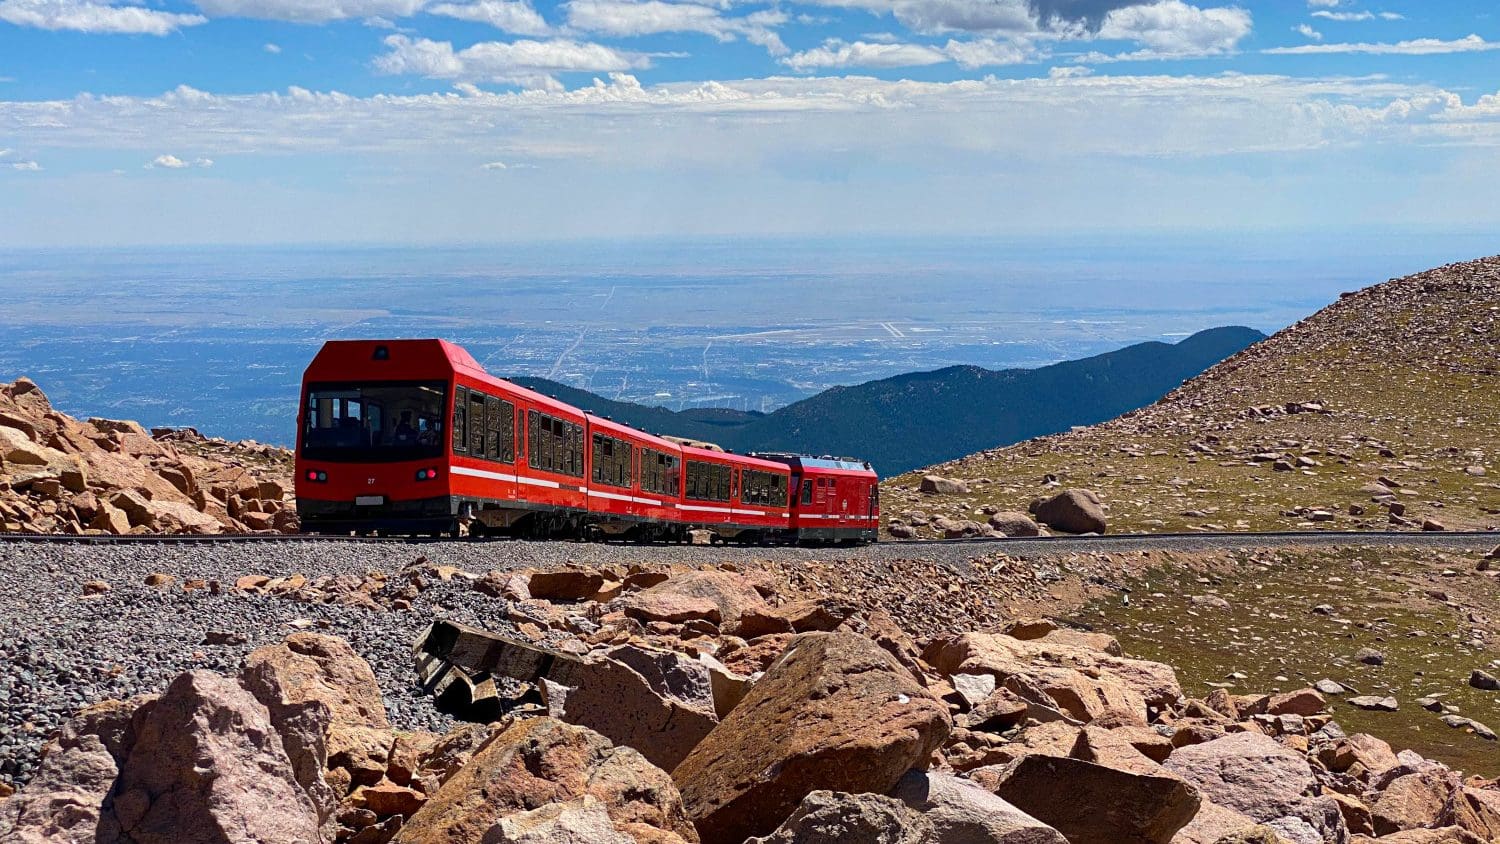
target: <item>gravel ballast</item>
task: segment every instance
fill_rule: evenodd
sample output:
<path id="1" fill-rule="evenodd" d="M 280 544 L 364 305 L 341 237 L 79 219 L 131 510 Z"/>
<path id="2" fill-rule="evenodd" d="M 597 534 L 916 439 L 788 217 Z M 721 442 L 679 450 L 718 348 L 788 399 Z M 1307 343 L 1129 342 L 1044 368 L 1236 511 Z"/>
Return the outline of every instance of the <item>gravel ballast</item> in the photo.
<path id="1" fill-rule="evenodd" d="M 41 745 L 76 709 L 107 698 L 121 699 L 161 691 L 177 674 L 196 667 L 235 674 L 252 648 L 279 642 L 298 625 L 345 638 L 373 667 L 395 728 L 444 731 L 452 724 L 414 684 L 411 649 L 415 637 L 438 615 L 503 633 L 513 630 L 506 601 L 478 593 L 467 580 L 436 581 L 413 598 L 410 610 L 388 611 L 341 605 L 300 603 L 285 597 L 235 591 L 235 580 L 245 575 L 365 575 L 375 570 L 395 575 L 419 557 L 477 574 L 496 569 L 635 563 L 697 566 L 765 560 L 785 564 L 817 561 L 842 569 L 870 571 L 888 561 L 924 560 L 960 572 L 975 555 L 1000 552 L 1038 557 L 1066 551 L 1116 552 L 1132 546 L 1175 548 L 1246 542 L 1226 536 L 1186 539 L 1107 539 L 1059 544 L 1012 540 L 988 545 L 897 543 L 850 549 L 756 548 L 615 545 L 563 542 L 399 543 L 321 542 L 179 543 L 46 543 L 0 540 L 0 780 L 19 786 L 32 777 Z M 221 593 L 181 588 L 190 578 L 219 582 Z M 1429 536 L 1424 545 L 1469 545 L 1470 538 Z M 167 587 L 146 586 L 146 577 L 159 571 L 176 579 Z M 107 582 L 108 590 L 85 596 L 90 581 Z M 941 584 L 932 584 L 931 596 L 941 596 Z"/>

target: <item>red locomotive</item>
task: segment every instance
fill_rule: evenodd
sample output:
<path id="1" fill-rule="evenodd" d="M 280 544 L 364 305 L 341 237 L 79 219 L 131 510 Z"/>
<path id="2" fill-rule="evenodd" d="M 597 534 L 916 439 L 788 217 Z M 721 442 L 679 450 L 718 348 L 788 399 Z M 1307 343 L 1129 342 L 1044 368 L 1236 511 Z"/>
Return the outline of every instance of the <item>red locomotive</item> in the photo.
<path id="1" fill-rule="evenodd" d="M 779 453 L 738 455 L 647 434 L 491 376 L 462 347 L 440 340 L 327 341 L 304 373 L 298 423 L 296 499 L 304 532 L 349 533 L 621 537 L 642 540 L 685 541 L 690 530 L 707 529 L 720 541 L 875 542 L 879 517 L 878 478 L 867 462 Z"/>

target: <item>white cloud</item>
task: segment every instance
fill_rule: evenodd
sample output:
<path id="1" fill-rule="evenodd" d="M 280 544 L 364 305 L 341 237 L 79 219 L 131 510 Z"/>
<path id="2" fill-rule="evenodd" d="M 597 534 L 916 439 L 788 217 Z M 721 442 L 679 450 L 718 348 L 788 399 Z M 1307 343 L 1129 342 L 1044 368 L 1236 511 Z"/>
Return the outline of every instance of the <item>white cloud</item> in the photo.
<path id="1" fill-rule="evenodd" d="M 483 42 L 455 51 L 451 43 L 393 35 L 383 40 L 391 51 L 376 58 L 374 65 L 378 72 L 396 75 L 414 75 L 435 78 L 513 83 L 540 88 L 557 88 L 552 73 L 621 71 L 651 67 L 649 56 L 619 50 L 599 44 L 560 39 L 545 41 Z"/>
<path id="2" fill-rule="evenodd" d="M 184 169 L 190 166 L 187 162 L 171 154 L 164 154 L 158 156 L 150 162 L 145 165 L 145 169 L 155 169 L 159 168 L 170 169 Z"/>
<path id="3" fill-rule="evenodd" d="M 1307 0 L 1307 5 L 1311 8 L 1333 8 L 1340 5 L 1341 0 Z"/>
<path id="4" fill-rule="evenodd" d="M 1308 24 L 1303 23 L 1294 28 L 1295 31 L 1307 38 L 1314 41 L 1319 41 L 1323 40 L 1323 35 Z"/>
<path id="5" fill-rule="evenodd" d="M 188 169 L 193 167 L 204 168 L 211 168 L 215 164 L 212 159 L 201 157 L 188 161 L 171 154 L 163 154 L 158 156 L 151 161 L 144 165 L 144 169 L 169 169 L 173 170 Z"/>
<path id="6" fill-rule="evenodd" d="M 961 66 L 967 68 L 973 68 L 1019 64 L 1037 60 L 1041 57 L 1027 43 L 988 39 L 979 39 L 968 41 L 949 40 L 943 48 L 944 53 Z"/>
<path id="7" fill-rule="evenodd" d="M 318 23 L 336 20 L 368 18 L 398 18 L 411 16 L 421 9 L 426 0 L 194 0 L 198 8 L 210 17 L 236 17 L 279 20 L 303 23 Z"/>
<path id="8" fill-rule="evenodd" d="M 265 43 L 262 48 L 264 52 L 272 54 L 279 54 L 282 52 L 282 48 L 278 45 L 274 43 Z"/>
<path id="9" fill-rule="evenodd" d="M 293 88 L 283 93 L 220 95 L 184 88 L 153 98 L 83 96 L 52 102 L 0 102 L 0 122 L 21 149 L 90 148 L 157 152 L 164 143 L 179 149 L 215 149 L 224 155 L 271 157 L 338 152 L 346 157 L 469 155 L 480 161 L 568 159 L 630 168 L 679 167 L 694 162 L 741 171 L 755 162 L 791 151 L 865 149 L 922 160 L 958 151 L 1022 158 L 1084 156 L 1213 156 L 1400 142 L 1500 146 L 1500 96 L 1483 97 L 1471 106 L 1441 89 L 1380 79 L 1294 79 L 1278 76 L 1070 76 L 937 82 L 889 81 L 864 77 L 799 77 L 643 86 L 634 77 L 619 73 L 581 88 L 490 93 L 465 85 L 454 93 L 363 97 Z"/>
<path id="10" fill-rule="evenodd" d="M 1375 16 L 1372 12 L 1367 11 L 1351 12 L 1337 12 L 1325 10 L 1311 12 L 1311 17 L 1340 22 L 1353 22 L 1373 20 Z"/>
<path id="11" fill-rule="evenodd" d="M 1500 42 L 1490 42 L 1475 33 L 1460 39 L 1446 40 L 1428 38 L 1416 39 L 1392 43 L 1333 43 L 1271 48 L 1261 51 L 1268 54 L 1287 55 L 1310 54 L 1346 54 L 1350 53 L 1388 55 L 1426 55 L 1490 51 L 1500 49 Z"/>
<path id="12" fill-rule="evenodd" d="M 865 41 L 845 42 L 839 39 L 829 39 L 819 47 L 803 51 L 783 59 L 784 64 L 799 72 L 809 72 L 817 69 L 858 67 L 884 69 L 930 65 L 953 61 L 967 68 L 1019 64 L 1037 58 L 1028 45 L 990 39 L 967 41 L 950 40 L 942 47 L 887 41 L 869 42 Z"/>
<path id="13" fill-rule="evenodd" d="M 889 68 L 919 66 L 943 63 L 951 60 L 942 50 L 925 45 L 898 43 L 843 42 L 837 39 L 828 39 L 822 46 L 797 53 L 782 60 L 785 65 L 801 73 L 824 68 L 862 67 L 867 68 Z"/>
<path id="14" fill-rule="evenodd" d="M 740 35 L 774 55 L 785 55 L 788 51 L 775 30 L 789 20 L 786 13 L 776 9 L 761 10 L 742 17 L 726 17 L 713 7 L 687 2 L 663 2 L 659 0 L 573 0 L 565 5 L 568 23 L 573 29 L 615 37 L 627 37 L 672 32 L 695 32 L 710 35 L 721 41 L 731 41 Z"/>
<path id="15" fill-rule="evenodd" d="M 207 19 L 199 15 L 166 12 L 137 6 L 119 6 L 87 0 L 0 0 L 0 20 L 14 25 L 49 30 L 68 30 L 89 33 L 166 35 L 180 28 L 203 24 Z"/>
<path id="16" fill-rule="evenodd" d="M 35 161 L 30 160 L 26 161 L 14 162 L 10 164 L 11 169 L 24 172 L 40 172 L 43 168 Z"/>
<path id="17" fill-rule="evenodd" d="M 1093 70 L 1087 67 L 1075 65 L 1074 66 L 1056 67 L 1049 68 L 1048 77 L 1051 79 L 1066 79 L 1087 76 L 1092 74 Z"/>
<path id="18" fill-rule="evenodd" d="M 488 171 L 503 170 L 509 169 L 508 165 L 505 162 L 497 161 L 482 164 L 480 169 Z"/>
<path id="19" fill-rule="evenodd" d="M 440 3 L 427 9 L 428 13 L 487 24 L 505 32 L 522 35 L 547 35 L 553 30 L 527 0 L 479 0 L 475 2 L 459 4 L 451 3 Z"/>
<path id="20" fill-rule="evenodd" d="M 1100 38 L 1132 41 L 1143 45 L 1143 50 L 1111 57 L 1116 60 L 1174 58 L 1219 55 L 1231 52 L 1252 30 L 1252 17 L 1245 9 L 1228 7 L 1203 9 L 1177 0 L 1160 0 L 1149 5 L 1134 6 L 1112 11 L 1106 16 L 1098 34 Z"/>
<path id="21" fill-rule="evenodd" d="M 1338 22 L 1359 22 L 1379 19 L 1389 21 L 1395 21 L 1404 20 L 1404 16 L 1398 13 L 1388 12 L 1381 12 L 1377 13 L 1364 10 L 1356 12 L 1338 12 L 1323 10 L 1311 12 L 1312 17 Z"/>

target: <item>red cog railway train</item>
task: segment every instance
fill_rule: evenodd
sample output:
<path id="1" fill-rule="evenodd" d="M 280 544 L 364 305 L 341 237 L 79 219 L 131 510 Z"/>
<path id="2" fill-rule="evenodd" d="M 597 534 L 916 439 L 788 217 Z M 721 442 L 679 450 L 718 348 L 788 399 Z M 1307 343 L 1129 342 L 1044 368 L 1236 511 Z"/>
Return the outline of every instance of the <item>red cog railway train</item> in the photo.
<path id="1" fill-rule="evenodd" d="M 463 348 L 442 340 L 327 341 L 304 373 L 298 423 L 296 500 L 303 531 L 321 533 L 500 535 L 686 541 L 689 530 L 708 530 L 721 542 L 870 542 L 876 540 L 879 515 L 877 476 L 868 463 L 851 459 L 782 454 L 737 455 L 652 436 L 489 375 Z"/>

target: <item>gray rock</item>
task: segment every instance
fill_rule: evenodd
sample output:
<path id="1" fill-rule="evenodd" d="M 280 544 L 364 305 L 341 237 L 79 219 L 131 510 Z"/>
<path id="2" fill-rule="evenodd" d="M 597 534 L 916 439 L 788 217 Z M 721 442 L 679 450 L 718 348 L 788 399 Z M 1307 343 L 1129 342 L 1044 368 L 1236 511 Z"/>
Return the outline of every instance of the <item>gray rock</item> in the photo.
<path id="1" fill-rule="evenodd" d="M 1346 701 L 1351 705 L 1362 710 L 1395 712 L 1399 710 L 1399 703 L 1396 698 L 1389 696 L 1363 695 L 1350 698 Z"/>
<path id="2" fill-rule="evenodd" d="M 773 832 L 767 836 L 748 839 L 744 844 L 935 844 L 934 830 L 930 821 L 897 799 L 876 794 L 852 794 L 822 790 L 809 793 L 789 817 Z"/>
<path id="3" fill-rule="evenodd" d="M 932 824 L 935 834 L 932 844 L 1068 844 L 1068 840 L 1059 832 L 972 782 L 947 774 L 913 770 L 903 776 L 891 793 Z"/>
<path id="4" fill-rule="evenodd" d="M 1102 503 L 1096 493 L 1085 489 L 1068 489 L 1051 498 L 1036 502 L 1032 510 L 1038 521 L 1055 529 L 1076 534 L 1092 533 L 1101 534 L 1107 532 L 1108 526 Z"/>

